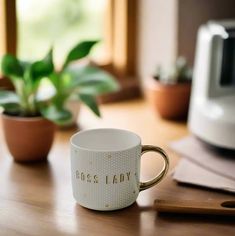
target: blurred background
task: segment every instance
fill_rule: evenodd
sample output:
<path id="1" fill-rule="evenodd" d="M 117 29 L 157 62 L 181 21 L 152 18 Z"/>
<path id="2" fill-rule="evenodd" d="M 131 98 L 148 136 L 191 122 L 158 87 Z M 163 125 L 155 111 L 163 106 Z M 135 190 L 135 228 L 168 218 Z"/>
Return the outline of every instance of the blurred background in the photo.
<path id="1" fill-rule="evenodd" d="M 16 4 L 18 34 L 17 32 L 18 39 L 17 52 L 20 58 L 27 60 L 34 60 L 43 57 L 46 53 L 51 45 L 54 45 L 55 51 L 55 59 L 57 64 L 61 64 L 70 48 L 80 41 L 88 39 L 93 40 L 99 39 L 102 40 L 103 36 L 103 25 L 105 6 L 105 0 L 99 0 L 97 5 L 94 0 L 70 0 L 72 1 L 58 0 L 47 1 L 45 0 L 39 1 L 17 0 Z M 99 58 L 102 54 L 102 50 L 103 42 L 100 42 L 92 52 L 92 58 Z"/>
<path id="2" fill-rule="evenodd" d="M 113 71 L 121 77 L 137 77 L 144 78 L 151 75 L 158 64 L 163 65 L 168 65 L 174 61 L 180 55 L 185 57 L 191 66 L 193 65 L 197 30 L 200 25 L 212 19 L 225 19 L 232 18 L 235 13 L 234 0 L 156 0 L 122 0 L 118 1 L 112 0 L 72 0 L 68 1 L 62 0 L 41 1 L 31 0 L 15 0 L 5 1 L 1 1 L 0 28 L 0 56 L 2 56 L 6 51 L 16 53 L 19 57 L 27 59 L 36 59 L 42 57 L 51 45 L 55 45 L 55 59 L 57 64 L 60 65 L 69 49 L 79 40 L 90 39 L 100 39 L 101 41 L 94 49 L 91 54 L 92 59 Z"/>

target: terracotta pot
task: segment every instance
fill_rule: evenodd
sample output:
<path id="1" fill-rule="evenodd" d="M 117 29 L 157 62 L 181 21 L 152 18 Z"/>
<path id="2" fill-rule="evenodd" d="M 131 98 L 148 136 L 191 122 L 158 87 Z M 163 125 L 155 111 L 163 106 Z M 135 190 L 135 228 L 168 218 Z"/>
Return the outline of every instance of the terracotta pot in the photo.
<path id="1" fill-rule="evenodd" d="M 10 116 L 2 114 L 3 127 L 6 141 L 9 150 L 11 154 L 15 160 L 23 162 L 32 161 L 46 160 L 49 152 L 52 145 L 55 131 L 55 125 L 51 122 L 45 119 L 40 117 L 30 118 L 26 118 Z"/>
<path id="2" fill-rule="evenodd" d="M 164 84 L 158 81 L 153 78 L 151 78 L 147 81 L 146 88 L 147 86 L 147 91 L 146 95 L 150 101 L 153 105 L 153 106 L 162 117 L 168 119 L 182 119 L 187 117 L 187 116 L 189 105 L 191 86 L 190 82 L 174 84 Z"/>

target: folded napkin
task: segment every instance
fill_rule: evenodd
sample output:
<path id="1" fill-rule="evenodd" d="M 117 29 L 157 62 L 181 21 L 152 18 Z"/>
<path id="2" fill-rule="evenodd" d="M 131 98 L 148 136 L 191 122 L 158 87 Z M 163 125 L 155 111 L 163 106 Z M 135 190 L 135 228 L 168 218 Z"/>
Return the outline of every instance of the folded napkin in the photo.
<path id="1" fill-rule="evenodd" d="M 231 192 L 235 192 L 235 152 L 231 151 L 222 151 L 218 149 L 211 147 L 192 136 L 187 137 L 182 139 L 171 143 L 170 147 L 184 157 L 179 163 L 174 172 L 173 177 L 175 180 L 179 182 L 192 184 L 210 188 L 223 190 Z"/>
<path id="2" fill-rule="evenodd" d="M 232 180 L 219 175 L 207 170 L 196 164 L 187 159 L 182 159 L 179 164 L 176 168 L 173 175 L 173 179 L 174 179 L 179 182 L 184 183 L 192 184 L 205 187 L 214 189 L 227 191 L 235 193 L 235 181 Z"/>

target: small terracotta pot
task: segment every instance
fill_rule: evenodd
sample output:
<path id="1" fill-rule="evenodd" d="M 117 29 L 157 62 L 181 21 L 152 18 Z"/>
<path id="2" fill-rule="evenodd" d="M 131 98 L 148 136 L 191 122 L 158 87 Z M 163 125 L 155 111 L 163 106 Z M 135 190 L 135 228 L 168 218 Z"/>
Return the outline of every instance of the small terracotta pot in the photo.
<path id="1" fill-rule="evenodd" d="M 18 117 L 10 116 L 3 114 L 2 115 L 3 126 L 6 142 L 9 150 L 15 161 L 25 162 L 30 161 L 35 161 L 46 160 L 49 152 L 52 145 L 55 131 L 55 125 L 51 122 L 41 117 L 29 118 Z"/>
<path id="2" fill-rule="evenodd" d="M 168 119 L 185 119 L 187 116 L 189 105 L 190 96 L 191 88 L 191 83 L 189 82 L 173 84 L 164 84 L 158 81 L 153 78 L 151 78 L 146 82 L 147 91 L 146 95 L 147 97 L 153 105 L 153 106 L 161 116 L 162 117 Z"/>

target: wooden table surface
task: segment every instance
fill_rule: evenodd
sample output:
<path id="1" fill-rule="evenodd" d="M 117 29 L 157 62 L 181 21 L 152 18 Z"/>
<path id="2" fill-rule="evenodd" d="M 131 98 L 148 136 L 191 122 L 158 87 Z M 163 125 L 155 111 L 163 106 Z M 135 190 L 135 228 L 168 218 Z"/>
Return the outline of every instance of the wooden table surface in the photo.
<path id="1" fill-rule="evenodd" d="M 86 209 L 78 205 L 72 196 L 70 173 L 69 138 L 77 129 L 73 129 L 65 131 L 57 131 L 54 145 L 49 156 L 49 162 L 24 165 L 13 162 L 4 143 L 2 132 L 0 130 L 0 235 L 8 236 L 17 235 L 97 235 L 142 235 L 146 236 L 151 235 L 204 235 L 227 235 L 235 235 L 235 218 L 165 214 L 161 215 L 157 214 L 153 207 L 154 198 L 203 200 L 214 199 L 235 199 L 234 195 L 226 194 L 193 187 L 178 185 L 172 180 L 170 174 L 157 186 L 145 191 L 141 192 L 135 204 L 123 210 L 108 212 L 98 212 Z M 166 148 L 170 156 L 171 170 L 180 158 L 167 148 L 170 141 L 178 139 L 188 134 L 185 123 L 165 121 L 158 117 L 142 99 L 134 101 L 126 102 L 109 105 L 102 105 L 101 109 L 103 116 L 102 120 L 97 118 L 83 107 L 80 117 L 80 129 L 103 127 L 111 127 L 128 129 L 137 133 L 141 136 L 144 144 L 153 144 Z M 143 181 L 150 178 L 159 170 L 161 163 L 151 154 L 146 154 L 142 161 L 141 173 Z"/>

